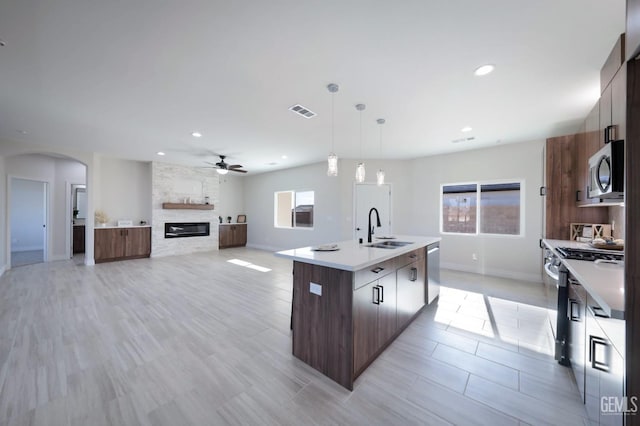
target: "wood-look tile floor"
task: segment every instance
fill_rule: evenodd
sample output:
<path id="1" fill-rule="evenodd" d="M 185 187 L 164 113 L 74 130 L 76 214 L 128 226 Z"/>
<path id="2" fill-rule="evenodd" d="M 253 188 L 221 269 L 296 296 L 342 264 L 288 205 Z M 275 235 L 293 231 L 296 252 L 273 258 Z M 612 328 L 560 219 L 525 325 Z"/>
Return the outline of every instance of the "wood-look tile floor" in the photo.
<path id="1" fill-rule="evenodd" d="M 583 424 L 586 415 L 569 369 L 559 366 L 551 357 L 550 331 L 543 306 L 543 285 L 446 271 L 442 273 L 444 285 L 438 306 L 430 307 L 362 374 L 351 393 L 293 357 L 289 327 L 291 303 L 291 262 L 263 251 L 241 248 L 192 255 L 118 262 L 88 267 L 76 264 L 73 260 L 32 265 L 9 270 L 0 280 L 0 425 L 150 425 L 287 424 L 294 425 L 335 424 L 352 425 L 460 424 L 509 425 L 528 424 Z"/>

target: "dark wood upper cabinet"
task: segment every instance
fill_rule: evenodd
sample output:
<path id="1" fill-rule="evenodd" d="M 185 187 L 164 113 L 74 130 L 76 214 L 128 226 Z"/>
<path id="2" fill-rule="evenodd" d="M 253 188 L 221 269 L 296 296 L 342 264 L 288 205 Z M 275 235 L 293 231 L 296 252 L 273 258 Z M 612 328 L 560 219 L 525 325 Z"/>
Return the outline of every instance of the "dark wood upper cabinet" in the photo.
<path id="1" fill-rule="evenodd" d="M 626 58 L 634 58 L 640 54 L 640 0 L 627 0 L 626 7 L 627 7 L 626 16 L 626 43 L 625 41 Z"/>
<path id="2" fill-rule="evenodd" d="M 618 38 L 615 45 L 606 61 L 601 69 L 600 76 L 600 85 L 601 93 L 603 93 L 614 77 L 618 70 L 625 61 L 625 34 L 623 33 Z"/>

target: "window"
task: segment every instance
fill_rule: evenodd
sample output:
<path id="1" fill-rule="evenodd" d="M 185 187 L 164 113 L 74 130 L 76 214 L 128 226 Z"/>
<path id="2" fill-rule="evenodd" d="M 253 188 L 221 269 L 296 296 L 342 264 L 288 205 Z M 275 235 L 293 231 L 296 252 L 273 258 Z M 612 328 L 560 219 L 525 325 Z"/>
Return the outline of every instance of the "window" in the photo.
<path id="1" fill-rule="evenodd" d="M 314 216 L 314 191 L 302 191 L 298 192 L 292 191 L 282 191 L 274 193 L 274 203 L 275 207 L 274 222 L 274 227 L 285 228 L 313 228 Z"/>
<path id="2" fill-rule="evenodd" d="M 441 232 L 446 233 L 475 234 L 521 235 L 522 221 L 521 209 L 522 199 L 521 182 L 508 182 L 506 183 L 481 183 L 446 185 L 442 185 L 442 221 Z"/>

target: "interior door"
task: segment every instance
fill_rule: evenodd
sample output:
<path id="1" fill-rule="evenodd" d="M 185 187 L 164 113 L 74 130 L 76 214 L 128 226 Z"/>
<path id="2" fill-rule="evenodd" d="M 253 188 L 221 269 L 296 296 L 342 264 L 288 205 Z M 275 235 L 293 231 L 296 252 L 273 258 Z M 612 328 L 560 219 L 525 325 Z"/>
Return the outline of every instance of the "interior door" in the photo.
<path id="1" fill-rule="evenodd" d="M 12 267 L 47 261 L 47 182 L 11 177 L 10 186 L 10 209 L 11 263 Z"/>
<path id="2" fill-rule="evenodd" d="M 354 236 L 356 240 L 362 238 L 366 243 L 368 234 L 367 230 L 370 210 L 375 207 L 379 212 L 381 227 L 375 227 L 374 236 L 388 236 L 392 234 L 391 217 L 391 185 L 387 184 L 381 185 L 364 183 L 362 184 L 355 184 L 354 195 L 355 193 L 354 222 Z M 372 226 L 376 224 L 375 212 L 371 214 L 372 222 Z"/>

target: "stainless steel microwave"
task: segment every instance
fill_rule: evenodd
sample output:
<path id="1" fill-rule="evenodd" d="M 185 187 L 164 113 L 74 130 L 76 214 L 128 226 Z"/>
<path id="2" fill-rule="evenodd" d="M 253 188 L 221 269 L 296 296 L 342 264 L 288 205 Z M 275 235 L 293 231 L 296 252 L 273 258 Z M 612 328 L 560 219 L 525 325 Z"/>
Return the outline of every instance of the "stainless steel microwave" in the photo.
<path id="1" fill-rule="evenodd" d="M 590 181 L 588 194 L 590 198 L 598 198 L 610 200 L 614 199 L 621 200 L 624 198 L 624 140 L 617 140 L 608 143 L 589 159 L 589 169 Z"/>

